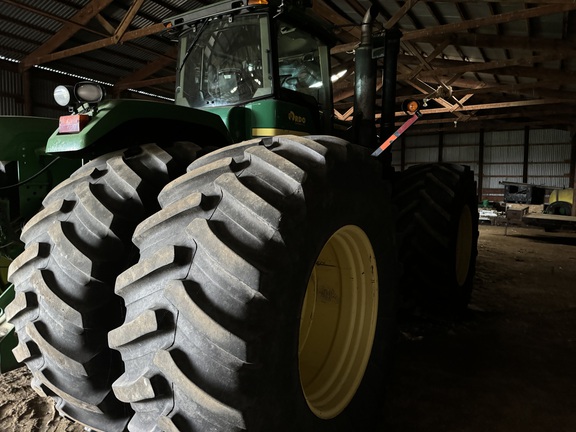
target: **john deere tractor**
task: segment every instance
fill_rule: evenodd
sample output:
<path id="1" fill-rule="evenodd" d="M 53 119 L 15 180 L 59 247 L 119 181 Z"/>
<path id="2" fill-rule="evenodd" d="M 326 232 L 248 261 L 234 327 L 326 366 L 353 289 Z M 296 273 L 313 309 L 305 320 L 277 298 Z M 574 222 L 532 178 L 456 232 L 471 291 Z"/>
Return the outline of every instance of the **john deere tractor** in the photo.
<path id="1" fill-rule="evenodd" d="M 20 231 L 25 222 L 35 215 L 41 207 L 43 197 L 56 185 L 65 179 L 81 165 L 79 160 L 69 160 L 45 154 L 46 141 L 58 124 L 56 119 L 10 116 L 0 116 L 0 374 L 18 366 L 11 351 L 16 345 L 14 326 L 6 321 L 4 309 L 14 298 L 14 287 L 7 282 L 7 272 L 9 263 L 23 251 L 23 245 L 19 238 Z"/>
<path id="2" fill-rule="evenodd" d="M 32 386 L 40 393 L 52 397 L 61 413 L 97 431 L 373 431 L 380 420 L 395 330 L 395 318 L 401 305 L 439 311 L 463 310 L 469 300 L 476 253 L 477 223 L 474 177 L 468 168 L 446 165 L 425 165 L 395 174 L 386 155 L 376 157 L 374 42 L 372 24 L 377 14 L 372 7 L 362 23 L 362 40 L 357 50 L 355 119 L 351 126 L 334 123 L 331 88 L 330 47 L 335 41 L 322 20 L 312 15 L 304 3 L 229 0 L 190 11 L 166 21 L 167 31 L 179 44 L 175 105 L 133 100 L 103 101 L 103 90 L 91 82 L 56 89 L 57 100 L 72 109 L 48 141 L 47 152 L 90 160 L 46 196 L 42 210 L 24 226 L 21 237 L 26 249 L 10 266 L 9 275 L 17 295 L 6 311 L 20 341 L 13 354 L 33 372 Z"/>

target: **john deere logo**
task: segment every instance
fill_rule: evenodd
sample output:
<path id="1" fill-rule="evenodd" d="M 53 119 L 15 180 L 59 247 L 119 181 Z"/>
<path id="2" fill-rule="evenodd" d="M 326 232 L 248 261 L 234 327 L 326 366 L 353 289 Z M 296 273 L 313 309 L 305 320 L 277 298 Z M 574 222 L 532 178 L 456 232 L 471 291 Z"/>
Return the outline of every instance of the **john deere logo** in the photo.
<path id="1" fill-rule="evenodd" d="M 295 122 L 296 124 L 303 125 L 306 123 L 306 118 L 302 116 L 300 116 L 296 114 L 292 111 L 290 111 L 288 115 L 289 120 Z"/>

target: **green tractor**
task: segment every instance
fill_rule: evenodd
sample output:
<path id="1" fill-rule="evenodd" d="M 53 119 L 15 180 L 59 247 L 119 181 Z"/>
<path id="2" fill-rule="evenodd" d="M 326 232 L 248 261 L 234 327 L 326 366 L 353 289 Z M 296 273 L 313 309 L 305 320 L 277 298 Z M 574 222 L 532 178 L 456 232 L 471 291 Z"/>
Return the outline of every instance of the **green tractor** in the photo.
<path id="1" fill-rule="evenodd" d="M 8 277 L 17 292 L 6 312 L 18 335 L 15 357 L 32 371 L 34 390 L 52 397 L 61 413 L 97 431 L 301 431 L 374 430 L 380 417 L 399 305 L 434 310 L 463 310 L 470 297 L 477 245 L 477 207 L 473 174 L 468 168 L 444 164 L 420 166 L 395 174 L 387 158 L 372 156 L 378 146 L 375 125 L 374 7 L 364 17 L 362 41 L 357 51 L 355 120 L 351 126 L 333 121 L 329 46 L 335 42 L 322 21 L 309 14 L 306 5 L 247 0 L 233 0 L 206 6 L 170 19 L 164 24 L 179 44 L 175 105 L 142 101 L 103 101 L 103 90 L 90 82 L 57 89 L 55 95 L 62 105 L 71 105 L 72 115 L 61 118 L 58 130 L 48 139 L 47 152 L 90 160 L 44 197 L 42 210 L 21 229 L 25 251 L 12 262 Z"/>
<path id="2" fill-rule="evenodd" d="M 20 231 L 25 222 L 35 215 L 41 207 L 43 197 L 56 185 L 65 179 L 80 166 L 79 161 L 62 159 L 45 153 L 46 142 L 58 124 L 55 119 L 11 116 L 0 116 L 0 374 L 18 366 L 11 351 L 17 344 L 13 325 L 7 322 L 4 309 L 14 298 L 14 287 L 7 282 L 7 272 L 10 262 L 23 251 L 23 245 L 19 238 Z"/>

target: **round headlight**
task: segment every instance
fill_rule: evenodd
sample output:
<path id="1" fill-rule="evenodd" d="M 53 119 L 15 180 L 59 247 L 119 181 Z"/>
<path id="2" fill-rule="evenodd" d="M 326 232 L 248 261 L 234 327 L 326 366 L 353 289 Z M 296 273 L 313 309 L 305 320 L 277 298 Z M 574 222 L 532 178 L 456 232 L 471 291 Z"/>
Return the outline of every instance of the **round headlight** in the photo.
<path id="1" fill-rule="evenodd" d="M 72 98 L 72 92 L 73 90 L 71 86 L 60 85 L 55 88 L 53 95 L 54 95 L 55 102 L 61 106 L 69 106 Z"/>
<path id="2" fill-rule="evenodd" d="M 75 94 L 77 99 L 82 102 L 91 103 L 98 103 L 104 98 L 105 94 L 104 88 L 98 84 L 90 82 L 82 82 L 75 85 Z"/>

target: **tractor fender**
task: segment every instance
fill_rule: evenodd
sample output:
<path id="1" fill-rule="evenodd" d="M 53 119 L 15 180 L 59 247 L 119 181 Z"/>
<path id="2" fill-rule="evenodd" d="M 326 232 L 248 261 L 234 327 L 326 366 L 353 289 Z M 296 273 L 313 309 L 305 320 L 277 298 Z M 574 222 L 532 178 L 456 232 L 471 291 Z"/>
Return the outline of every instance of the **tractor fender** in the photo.
<path id="1" fill-rule="evenodd" d="M 193 141 L 200 146 L 207 145 L 219 147 L 230 144 L 232 140 L 228 131 L 220 116 L 202 110 L 159 102 L 140 100 L 119 100 L 106 101 L 92 114 L 88 124 L 78 133 L 60 133 L 57 129 L 48 140 L 46 151 L 51 154 L 63 153 L 71 157 L 93 158 L 100 155 L 125 148 L 150 142 L 161 143 L 168 143 L 176 141 Z"/>
<path id="2" fill-rule="evenodd" d="M 0 161 L 8 161 L 21 160 L 28 156 L 32 156 L 37 152 L 43 153 L 47 141 L 50 136 L 58 126 L 57 120 L 48 118 L 23 116 L 0 116 Z"/>

